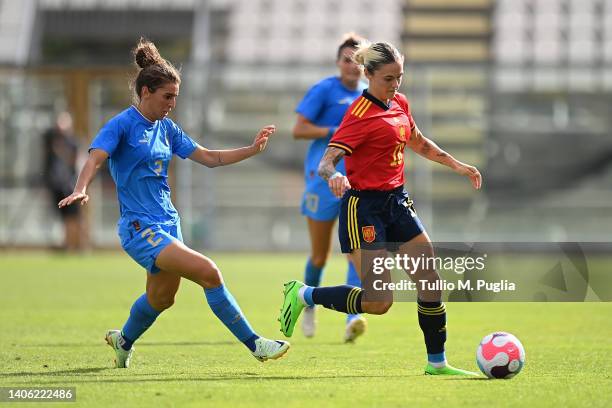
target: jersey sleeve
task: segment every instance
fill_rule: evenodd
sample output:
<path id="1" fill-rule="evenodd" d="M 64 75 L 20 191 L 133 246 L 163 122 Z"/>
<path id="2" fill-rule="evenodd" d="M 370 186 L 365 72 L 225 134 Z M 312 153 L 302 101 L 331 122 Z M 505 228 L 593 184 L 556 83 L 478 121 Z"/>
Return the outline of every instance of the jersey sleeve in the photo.
<path id="1" fill-rule="evenodd" d="M 89 151 L 96 149 L 100 149 L 106 152 L 110 156 L 112 157 L 121 139 L 123 132 L 118 119 L 114 118 L 104 125 L 92 142 L 88 150 Z"/>
<path id="2" fill-rule="evenodd" d="M 413 130 L 416 126 L 416 124 L 411 114 L 409 103 L 405 95 L 398 93 L 396 99 L 399 105 L 405 113 L 408 118 L 410 126 L 410 129 Z"/>
<path id="3" fill-rule="evenodd" d="M 352 109 L 352 105 L 347 112 L 342 122 L 332 137 L 327 147 L 334 147 L 339 148 L 345 151 L 349 157 L 353 152 L 363 141 L 364 129 L 363 124 L 356 116 L 349 113 Z"/>
<path id="4" fill-rule="evenodd" d="M 181 158 L 184 159 L 190 156 L 195 150 L 198 144 L 175 123 L 171 120 L 167 118 L 168 128 L 168 134 L 171 144 L 172 153 L 177 155 Z"/>
<path id="5" fill-rule="evenodd" d="M 328 90 L 325 83 L 319 82 L 309 89 L 304 97 L 298 105 L 295 111 L 303 116 L 310 121 L 314 122 L 324 108 L 326 95 Z"/>

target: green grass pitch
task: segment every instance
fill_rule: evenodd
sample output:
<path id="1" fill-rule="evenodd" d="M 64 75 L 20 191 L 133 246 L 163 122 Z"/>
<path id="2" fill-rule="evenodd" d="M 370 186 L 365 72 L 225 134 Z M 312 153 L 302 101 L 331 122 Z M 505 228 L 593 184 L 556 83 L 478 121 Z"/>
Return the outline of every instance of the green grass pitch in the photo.
<path id="1" fill-rule="evenodd" d="M 126 254 L 113 252 L 84 257 L 24 252 L 0 252 L 0 386 L 37 387 L 76 386 L 77 402 L 65 406 L 182 407 L 220 406 L 299 407 L 403 407 L 430 406 L 511 407 L 568 406 L 608 407 L 612 405 L 612 303 L 449 303 L 447 354 L 452 365 L 476 371 L 475 349 L 482 336 L 499 329 L 515 334 L 526 347 L 526 367 L 513 380 L 497 380 L 427 377 L 422 374 L 425 352 L 414 303 L 396 303 L 386 316 L 370 316 L 368 332 L 354 345 L 342 344 L 344 315 L 320 309 L 318 315 L 318 333 L 314 339 L 305 339 L 297 328 L 288 354 L 282 360 L 259 363 L 237 342 L 211 312 L 199 287 L 184 280 L 173 307 L 161 315 L 154 326 L 137 342 L 132 368 L 125 370 L 111 369 L 113 354 L 102 338 L 108 328 L 121 328 L 133 301 L 144 291 L 145 274 Z M 232 292 L 255 329 L 264 336 L 281 338 L 276 320 L 282 297 L 282 282 L 302 275 L 304 255 L 246 254 L 213 254 Z M 344 279 L 345 263 L 339 255 L 328 265 L 324 284 L 338 284 Z"/>

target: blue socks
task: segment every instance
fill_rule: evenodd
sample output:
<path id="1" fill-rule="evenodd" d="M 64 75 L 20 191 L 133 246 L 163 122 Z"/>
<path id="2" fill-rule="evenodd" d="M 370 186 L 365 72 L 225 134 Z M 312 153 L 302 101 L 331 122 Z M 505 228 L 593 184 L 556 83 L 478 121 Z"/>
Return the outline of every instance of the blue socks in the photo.
<path id="1" fill-rule="evenodd" d="M 322 275 L 323 267 L 320 268 L 313 265 L 310 259 L 308 259 L 305 270 L 304 279 L 304 283 L 309 286 L 316 287 L 320 285 Z"/>
<path id="2" fill-rule="evenodd" d="M 153 308 L 148 301 L 145 293 L 135 301 L 130 311 L 130 315 L 122 330 L 121 334 L 124 341 L 121 347 L 128 351 L 131 348 L 133 344 L 153 323 L 160 314 L 161 313 Z"/>
<path id="3" fill-rule="evenodd" d="M 255 351 L 255 342 L 259 337 L 253 330 L 243 314 L 234 298 L 223 284 L 218 287 L 204 290 L 208 303 L 214 313 L 232 333 L 237 338 L 248 347 L 251 351 Z"/>
<path id="4" fill-rule="evenodd" d="M 352 262 L 348 262 L 348 267 L 347 271 L 346 284 L 350 286 L 361 287 L 361 281 L 359 276 Z M 346 322 L 349 322 L 359 316 L 357 314 L 347 314 Z"/>
<path id="5" fill-rule="evenodd" d="M 303 286 L 303 291 L 302 295 L 304 302 L 305 303 L 307 307 L 312 307 L 316 306 L 312 298 L 312 295 L 314 288 L 309 286 L 305 286 L 304 288 Z"/>
<path id="6" fill-rule="evenodd" d="M 445 366 L 446 365 L 446 361 L 445 352 L 440 352 L 442 353 L 438 353 L 432 354 L 428 353 L 428 363 L 434 367 L 435 368 L 440 368 Z"/>
<path id="7" fill-rule="evenodd" d="M 236 301 L 223 285 L 216 288 L 204 290 L 209 304 L 215 314 L 238 339 L 248 347 L 251 351 L 255 351 L 256 346 L 255 341 L 260 337 L 255 334 L 239 307 Z M 153 308 L 149 303 L 145 294 L 144 294 L 136 300 L 130 311 L 130 315 L 122 330 L 122 337 L 123 341 L 121 345 L 125 350 L 129 350 L 133 344 L 153 323 L 161 313 Z"/>

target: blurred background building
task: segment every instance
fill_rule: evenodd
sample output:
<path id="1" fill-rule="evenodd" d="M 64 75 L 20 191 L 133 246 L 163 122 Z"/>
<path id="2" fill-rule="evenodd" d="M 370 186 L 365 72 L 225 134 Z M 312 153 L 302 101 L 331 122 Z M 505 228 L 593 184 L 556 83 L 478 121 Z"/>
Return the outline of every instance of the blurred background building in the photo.
<path id="1" fill-rule="evenodd" d="M 172 170 L 174 200 L 182 215 L 185 238 L 196 248 L 219 250 L 304 250 L 308 248 L 305 221 L 298 211 L 302 189 L 302 162 L 308 143 L 291 139 L 295 107 L 307 89 L 321 77 L 335 73 L 335 50 L 344 32 L 355 31 L 374 41 L 390 41 L 407 55 L 403 91 L 409 96 L 416 121 L 425 134 L 462 161 L 477 165 L 486 177 L 483 190 L 475 193 L 465 179 L 408 152 L 407 186 L 432 237 L 438 241 L 608 241 L 612 225 L 612 0 L 308 0 L 176 0 L 171 2 L 154 0 L 0 0 L 0 247 L 54 245 L 61 241 L 61 219 L 50 209 L 42 175 L 42 134 L 65 109 L 73 113 L 75 133 L 80 136 L 83 152 L 102 124 L 132 102 L 128 84 L 133 73 L 130 51 L 142 34 L 155 42 L 164 56 L 182 68 L 183 84 L 174 119 L 201 144 L 215 149 L 249 144 L 259 126 L 274 122 L 280 129 L 265 154 L 235 166 L 210 170 L 179 159 Z M 92 200 L 87 211 L 92 244 L 97 247 L 117 247 L 115 224 L 118 214 L 113 182 L 105 170 L 91 186 Z"/>

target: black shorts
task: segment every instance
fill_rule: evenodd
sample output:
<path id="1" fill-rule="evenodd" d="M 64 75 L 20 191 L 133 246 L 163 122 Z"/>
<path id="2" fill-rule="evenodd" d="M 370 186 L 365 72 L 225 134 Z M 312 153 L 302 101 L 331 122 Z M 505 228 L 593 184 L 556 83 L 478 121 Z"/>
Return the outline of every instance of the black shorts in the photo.
<path id="1" fill-rule="evenodd" d="M 342 199 L 339 221 L 339 236 L 342 253 L 350 253 L 356 249 L 370 249 L 374 250 L 385 249 L 392 252 L 397 251 L 399 245 L 409 241 L 420 234 L 425 230 L 414 209 L 413 203 L 408 194 L 402 187 L 389 191 L 359 190 L 349 190 Z"/>

